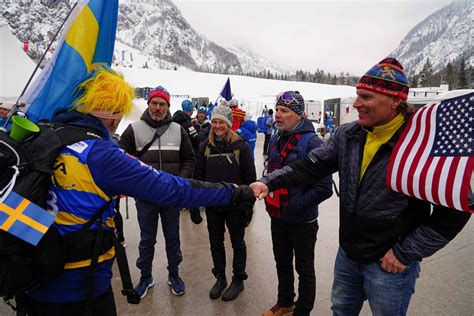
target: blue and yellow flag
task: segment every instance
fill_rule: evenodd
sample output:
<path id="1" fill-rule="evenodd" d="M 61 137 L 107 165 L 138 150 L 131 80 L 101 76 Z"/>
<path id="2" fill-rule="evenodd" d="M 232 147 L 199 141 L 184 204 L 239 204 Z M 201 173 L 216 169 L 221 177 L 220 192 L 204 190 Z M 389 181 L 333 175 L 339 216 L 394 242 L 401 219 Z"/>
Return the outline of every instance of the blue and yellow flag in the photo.
<path id="1" fill-rule="evenodd" d="M 14 192 L 11 192 L 4 201 L 0 203 L 0 229 L 5 231 L 35 246 L 36 246 L 46 232 L 54 221 L 55 215 L 50 213 L 28 200 Z"/>
<path id="2" fill-rule="evenodd" d="M 75 99 L 74 89 L 77 84 L 85 79 L 90 72 L 98 65 L 111 65 L 114 49 L 118 10 L 118 0 L 81 0 L 77 4 L 67 21 L 56 51 L 32 86 L 27 90 L 22 100 L 28 106 L 27 110 L 28 118 L 33 121 L 37 121 L 41 119 L 50 119 L 56 109 L 69 107 Z"/>

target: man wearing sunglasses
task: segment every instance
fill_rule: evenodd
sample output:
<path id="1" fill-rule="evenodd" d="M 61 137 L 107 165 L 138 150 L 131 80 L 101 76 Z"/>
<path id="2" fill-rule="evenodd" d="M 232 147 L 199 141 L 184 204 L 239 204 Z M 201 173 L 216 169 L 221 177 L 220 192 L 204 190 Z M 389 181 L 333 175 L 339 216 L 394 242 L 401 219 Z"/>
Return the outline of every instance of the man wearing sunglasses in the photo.
<path id="1" fill-rule="evenodd" d="M 340 220 L 339 239 L 340 245 L 335 264 L 331 302 L 334 315 L 358 315 L 365 300 L 368 300 L 373 315 L 405 315 L 420 271 L 420 261 L 441 249 L 460 232 L 470 218 L 470 214 L 434 204 L 432 212 L 430 203 L 392 191 L 385 186 L 386 174 L 393 148 L 414 108 L 406 102 L 409 90 L 407 77 L 400 63 L 395 58 L 386 58 L 370 69 L 357 83 L 357 97 L 353 105 L 360 115 L 358 120 L 340 127 L 330 139 L 320 147 L 310 152 L 307 157 L 266 176 L 251 185 L 256 197 L 262 198 L 282 187 L 296 187 L 309 184 L 338 171 L 340 180 Z"/>

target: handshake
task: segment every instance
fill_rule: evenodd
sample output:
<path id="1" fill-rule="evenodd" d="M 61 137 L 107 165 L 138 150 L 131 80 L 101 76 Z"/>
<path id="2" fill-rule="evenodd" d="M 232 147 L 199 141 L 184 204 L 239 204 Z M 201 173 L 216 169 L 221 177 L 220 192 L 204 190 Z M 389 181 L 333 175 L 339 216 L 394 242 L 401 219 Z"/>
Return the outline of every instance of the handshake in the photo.
<path id="1" fill-rule="evenodd" d="M 234 192 L 231 203 L 238 205 L 244 208 L 247 207 L 252 207 L 257 197 L 260 200 L 266 197 L 268 193 L 268 187 L 264 183 L 260 182 L 255 182 L 249 185 L 251 186 L 243 185 L 234 185 L 233 190 L 234 188 Z"/>

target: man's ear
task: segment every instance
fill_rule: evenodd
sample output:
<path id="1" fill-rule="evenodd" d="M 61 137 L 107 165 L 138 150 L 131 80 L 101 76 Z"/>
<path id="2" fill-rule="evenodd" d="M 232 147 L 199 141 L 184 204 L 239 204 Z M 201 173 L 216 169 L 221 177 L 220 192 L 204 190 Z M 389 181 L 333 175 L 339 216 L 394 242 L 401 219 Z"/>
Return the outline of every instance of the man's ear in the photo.
<path id="1" fill-rule="evenodd" d="M 397 109 L 400 105 L 402 101 L 399 97 L 392 96 L 392 107 L 393 109 Z"/>

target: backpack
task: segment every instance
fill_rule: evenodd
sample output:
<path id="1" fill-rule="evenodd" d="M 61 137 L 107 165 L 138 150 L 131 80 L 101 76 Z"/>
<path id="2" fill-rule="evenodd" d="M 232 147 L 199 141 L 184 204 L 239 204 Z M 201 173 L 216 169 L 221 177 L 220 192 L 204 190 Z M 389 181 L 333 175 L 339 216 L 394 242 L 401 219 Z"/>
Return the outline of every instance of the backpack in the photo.
<path id="1" fill-rule="evenodd" d="M 267 129 L 266 122 L 267 117 L 265 116 L 259 116 L 257 120 L 257 128 L 258 128 L 257 132 L 260 133 L 266 133 L 268 128 Z"/>
<path id="2" fill-rule="evenodd" d="M 97 232 L 88 229 L 96 222 L 100 220 L 104 211 L 109 205 L 108 203 L 98 212 L 78 231 L 62 236 L 54 225 L 49 228 L 36 246 L 34 246 L 0 229 L 0 295 L 14 309 L 16 308 L 7 301 L 15 297 L 19 306 L 24 294 L 37 288 L 45 286 L 58 277 L 63 270 L 66 262 L 81 260 L 87 258 L 92 259 L 91 272 L 92 281 L 95 274 L 94 256 L 104 252 L 117 244 L 113 232 L 107 234 L 103 232 L 100 224 Z M 53 180 L 53 170 L 59 166 L 54 166 L 56 158 L 66 146 L 88 139 L 102 139 L 99 135 L 90 129 L 56 123 L 44 122 L 39 122 L 40 132 L 21 143 L 17 143 L 4 132 L 0 132 L 0 191 L 4 198 L 10 190 L 29 200 L 42 208 L 47 210 L 47 200 L 48 192 Z M 121 252 L 116 246 L 117 255 Z"/>
<path id="3" fill-rule="evenodd" d="M 308 153 L 308 150 L 307 152 L 309 142 L 314 138 L 312 137 L 317 137 L 317 135 L 313 133 L 303 133 L 298 141 L 296 148 L 298 148 L 297 155 L 298 159 L 302 159 L 305 158 Z M 272 148 L 275 144 L 278 137 L 277 133 L 271 137 L 271 138 L 268 145 L 268 148 Z M 264 162 L 264 169 L 262 172 L 262 176 L 265 176 L 267 174 L 268 164 L 268 160 L 269 158 L 267 157 Z"/>

